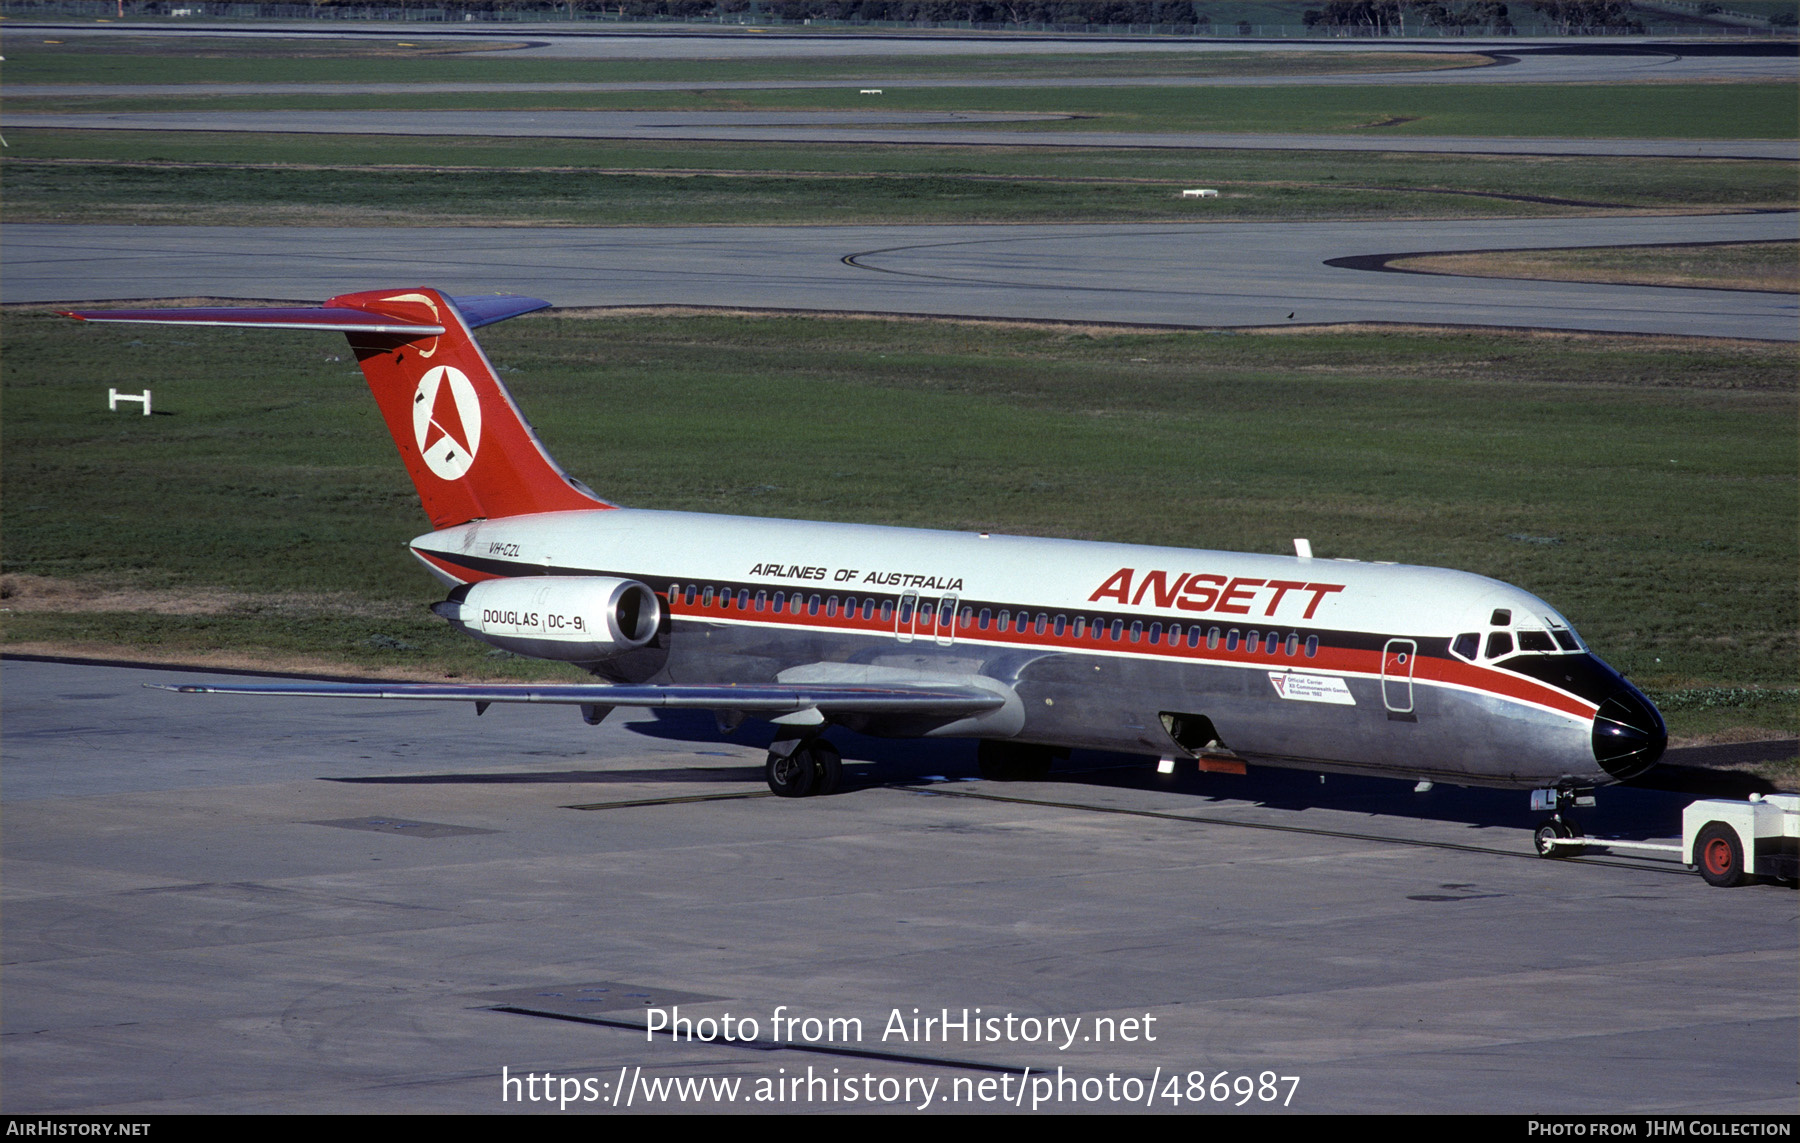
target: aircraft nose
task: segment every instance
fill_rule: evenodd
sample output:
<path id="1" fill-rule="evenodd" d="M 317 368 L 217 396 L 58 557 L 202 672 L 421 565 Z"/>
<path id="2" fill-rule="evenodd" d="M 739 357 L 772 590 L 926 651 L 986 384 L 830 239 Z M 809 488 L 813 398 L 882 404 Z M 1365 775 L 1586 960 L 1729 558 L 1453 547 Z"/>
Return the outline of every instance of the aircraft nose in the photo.
<path id="1" fill-rule="evenodd" d="M 1603 770 L 1618 780 L 1627 780 L 1642 775 L 1658 761 L 1667 745 L 1667 728 L 1653 705 L 1634 688 L 1616 692 L 1600 704 L 1593 722 L 1592 743 L 1596 760 Z"/>

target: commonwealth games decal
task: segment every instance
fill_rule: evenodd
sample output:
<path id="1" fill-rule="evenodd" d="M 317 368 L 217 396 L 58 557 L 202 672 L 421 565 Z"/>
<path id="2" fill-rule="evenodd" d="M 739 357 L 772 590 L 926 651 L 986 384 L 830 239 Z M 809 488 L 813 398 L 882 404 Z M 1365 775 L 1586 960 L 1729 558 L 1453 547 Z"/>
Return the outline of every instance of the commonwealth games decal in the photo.
<path id="1" fill-rule="evenodd" d="M 1345 681 L 1341 677 L 1308 674 L 1295 672 L 1270 671 L 1269 677 L 1274 689 L 1283 699 L 1355 706 L 1355 701 Z"/>

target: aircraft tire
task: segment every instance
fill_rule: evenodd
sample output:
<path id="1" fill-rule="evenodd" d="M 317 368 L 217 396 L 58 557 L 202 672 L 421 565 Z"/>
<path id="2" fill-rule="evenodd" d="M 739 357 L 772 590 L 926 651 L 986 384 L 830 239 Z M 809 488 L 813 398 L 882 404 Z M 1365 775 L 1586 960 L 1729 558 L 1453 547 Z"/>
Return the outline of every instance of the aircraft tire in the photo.
<path id="1" fill-rule="evenodd" d="M 1559 819 L 1552 819 L 1539 826 L 1534 834 L 1534 847 L 1539 856 L 1550 858 L 1562 858 L 1572 856 L 1581 851 L 1577 848 L 1550 844 L 1551 839 L 1567 839 L 1580 836 L 1580 832 L 1570 824 Z"/>
<path id="2" fill-rule="evenodd" d="M 785 756 L 771 752 L 765 764 L 765 777 L 771 792 L 780 797 L 801 798 L 812 794 L 816 783 L 817 773 L 812 751 L 808 747 L 802 746 Z"/>
<path id="3" fill-rule="evenodd" d="M 813 743 L 808 750 L 813 759 L 814 779 L 813 796 L 827 796 L 836 793 L 841 784 L 842 776 L 841 754 L 829 743 L 821 740 Z"/>
<path id="4" fill-rule="evenodd" d="M 1697 836 L 1693 855 L 1702 877 L 1711 885 L 1718 887 L 1735 887 L 1746 883 L 1745 855 L 1742 842 L 1736 830 L 1723 823 L 1714 821 L 1702 828 Z"/>

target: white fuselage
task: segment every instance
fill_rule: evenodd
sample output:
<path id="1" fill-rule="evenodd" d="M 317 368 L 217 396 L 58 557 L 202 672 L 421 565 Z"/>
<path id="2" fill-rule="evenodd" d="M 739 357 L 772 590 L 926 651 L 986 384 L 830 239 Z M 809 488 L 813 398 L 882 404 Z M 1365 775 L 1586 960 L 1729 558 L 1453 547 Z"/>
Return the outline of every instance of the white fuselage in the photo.
<path id="1" fill-rule="evenodd" d="M 1192 728 L 1205 725 L 1215 748 L 1257 762 L 1502 785 L 1595 784 L 1616 780 L 1595 757 L 1596 711 L 1616 694 L 1649 707 L 1621 678 L 1586 652 L 1560 613 L 1527 592 L 1490 578 L 1441 569 L 1335 560 L 613 508 L 466 523 L 413 540 L 414 552 L 448 585 L 519 576 L 608 576 L 642 582 L 664 602 L 666 628 L 654 655 L 632 658 L 627 682 L 742 683 L 971 678 L 997 681 L 1019 697 L 1001 717 L 922 729 L 870 720 L 854 728 L 877 733 L 960 734 L 1167 756 L 1206 749 Z"/>

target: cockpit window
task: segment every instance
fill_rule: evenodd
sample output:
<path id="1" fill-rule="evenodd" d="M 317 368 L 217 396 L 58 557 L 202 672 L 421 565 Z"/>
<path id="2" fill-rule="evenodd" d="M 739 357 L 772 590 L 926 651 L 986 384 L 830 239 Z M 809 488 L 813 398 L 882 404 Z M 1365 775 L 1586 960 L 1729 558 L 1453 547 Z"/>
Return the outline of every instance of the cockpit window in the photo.
<path id="1" fill-rule="evenodd" d="M 1580 644 L 1573 632 L 1565 628 L 1556 628 L 1551 631 L 1554 638 L 1564 651 L 1571 652 L 1579 652 L 1581 648 Z"/>
<path id="2" fill-rule="evenodd" d="M 1528 652 L 1552 653 L 1557 650 L 1555 642 L 1547 632 L 1535 630 L 1519 630 L 1518 635 L 1519 651 Z"/>
<path id="3" fill-rule="evenodd" d="M 1480 648 L 1480 636 L 1477 632 L 1460 634 L 1455 640 L 1452 648 L 1455 654 L 1464 659 L 1472 661 L 1477 658 Z"/>
<path id="4" fill-rule="evenodd" d="M 1497 609 L 1492 612 L 1490 619 L 1490 625 L 1498 627 L 1502 627 L 1510 625 L 1512 616 L 1511 609 Z"/>
<path id="5" fill-rule="evenodd" d="M 1491 632 L 1488 637 L 1486 649 L 1486 657 L 1490 659 L 1497 659 L 1513 653 L 1513 640 L 1511 634 L 1506 632 Z"/>

